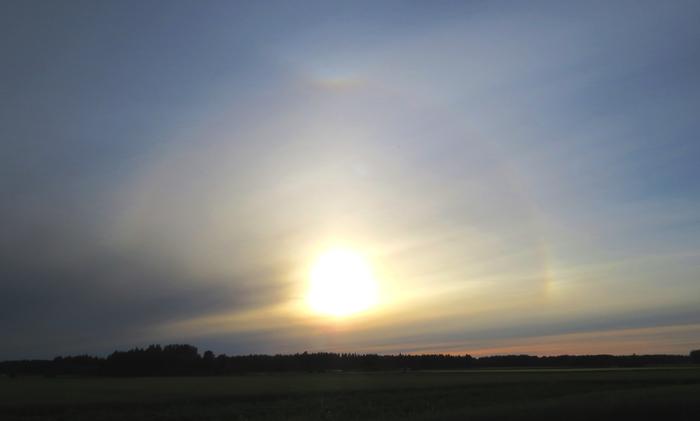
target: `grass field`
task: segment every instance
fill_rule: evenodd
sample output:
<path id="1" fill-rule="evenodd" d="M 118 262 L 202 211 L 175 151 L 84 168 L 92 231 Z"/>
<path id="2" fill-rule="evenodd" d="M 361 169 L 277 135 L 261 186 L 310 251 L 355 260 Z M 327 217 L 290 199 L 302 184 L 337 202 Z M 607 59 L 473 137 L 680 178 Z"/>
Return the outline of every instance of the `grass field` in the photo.
<path id="1" fill-rule="evenodd" d="M 222 377 L 153 378 L 0 378 L 0 420 L 275 420 L 279 419 L 302 420 L 419 420 L 562 419 L 573 420 L 596 419 L 657 419 L 700 420 L 700 368 L 673 369 L 569 370 L 507 370 L 450 372 L 269 374 Z"/>

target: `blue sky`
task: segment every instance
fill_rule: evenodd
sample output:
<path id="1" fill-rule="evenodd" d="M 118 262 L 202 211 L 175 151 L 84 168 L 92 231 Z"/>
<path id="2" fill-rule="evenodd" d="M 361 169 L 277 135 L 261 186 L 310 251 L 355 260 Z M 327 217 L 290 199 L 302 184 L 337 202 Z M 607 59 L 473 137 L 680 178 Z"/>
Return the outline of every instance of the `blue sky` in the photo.
<path id="1" fill-rule="evenodd" d="M 384 352 L 454 352 L 489 353 L 684 352 L 700 346 L 700 144 L 698 140 L 700 97 L 700 7 L 694 2 L 147 2 L 16 2 L 1 5 L 0 128 L 0 220 L 3 224 L 0 242 L 0 327 L 6 335 L 0 358 L 49 357 L 60 353 L 103 352 L 153 342 L 189 342 L 225 353 L 321 350 Z M 340 322 L 310 314 L 302 307 L 309 267 L 322 251 L 337 246 L 352 248 L 370 262 L 383 294 L 375 309 Z"/>

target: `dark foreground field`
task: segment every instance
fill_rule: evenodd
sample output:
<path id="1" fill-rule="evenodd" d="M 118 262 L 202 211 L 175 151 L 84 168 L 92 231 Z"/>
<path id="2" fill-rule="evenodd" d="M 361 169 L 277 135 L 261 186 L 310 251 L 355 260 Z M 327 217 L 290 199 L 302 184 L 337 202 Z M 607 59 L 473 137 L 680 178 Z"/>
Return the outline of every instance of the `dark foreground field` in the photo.
<path id="1" fill-rule="evenodd" d="M 466 371 L 462 372 L 346 373 L 254 375 L 228 377 L 142 378 L 0 378 L 0 419 L 5 420 L 300 420 L 426 420 L 567 419 L 700 420 L 700 368 L 675 368 L 671 369 Z"/>

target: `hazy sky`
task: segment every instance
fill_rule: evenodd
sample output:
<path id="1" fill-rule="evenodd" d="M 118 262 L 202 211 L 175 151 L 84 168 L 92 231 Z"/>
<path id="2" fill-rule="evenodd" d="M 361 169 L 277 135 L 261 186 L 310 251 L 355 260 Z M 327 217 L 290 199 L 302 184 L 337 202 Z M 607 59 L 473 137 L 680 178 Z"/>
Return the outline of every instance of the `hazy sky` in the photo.
<path id="1" fill-rule="evenodd" d="M 0 14 L 0 359 L 89 352 L 100 353 L 153 343 L 185 342 L 226 354 L 311 351 L 521 353 L 686 353 L 700 343 L 700 3 L 678 1 L 487 1 L 281 1 L 3 1 Z M 381 289 L 379 306 L 342 321 L 313 314 L 303 304 L 309 269 L 318 255 L 333 246 L 355 250 L 369 262 Z"/>

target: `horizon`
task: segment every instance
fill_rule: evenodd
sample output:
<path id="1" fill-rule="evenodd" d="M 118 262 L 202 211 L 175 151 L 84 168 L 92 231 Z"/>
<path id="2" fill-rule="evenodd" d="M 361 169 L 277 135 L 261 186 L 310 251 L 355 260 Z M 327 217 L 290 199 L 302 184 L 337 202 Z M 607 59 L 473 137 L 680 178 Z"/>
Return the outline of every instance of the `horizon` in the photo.
<path id="1" fill-rule="evenodd" d="M 156 343 L 192 343 L 230 355 L 333 351 L 382 354 L 557 355 L 685 354 L 700 347 L 700 102 L 700 1 L 556 2 L 445 1 L 326 2 L 139 1 L 75 2 L 7 1 L 0 6 L 0 36 L 4 66 L 0 66 L 0 169 L 0 332 L 0 361 L 76 354 L 103 355 L 121 346 L 130 349 Z"/>
<path id="2" fill-rule="evenodd" d="M 59 358 L 90 357 L 90 358 L 107 359 L 111 354 L 145 350 L 152 346 L 157 346 L 164 347 L 174 345 L 186 345 L 195 347 L 200 358 L 207 352 L 212 352 L 215 357 L 223 356 L 228 357 L 246 357 L 263 356 L 267 357 L 282 356 L 287 357 L 292 356 L 322 354 L 368 356 L 374 355 L 384 357 L 412 356 L 410 357 L 431 356 L 464 357 L 469 357 L 476 359 L 498 357 L 524 357 L 545 358 L 568 357 L 594 357 L 598 356 L 619 357 L 639 357 L 660 356 L 689 357 L 690 353 L 697 350 L 690 350 L 686 353 L 672 354 L 642 354 L 638 353 L 624 354 L 613 354 L 609 353 L 591 354 L 549 354 L 545 355 L 531 354 L 490 354 L 476 355 L 469 353 L 396 353 L 389 354 L 375 353 L 352 353 L 337 351 L 301 351 L 289 353 L 241 354 L 234 354 L 218 353 L 212 350 L 199 348 L 194 345 L 188 344 L 152 344 L 147 346 L 128 349 L 116 349 L 109 353 L 103 354 L 98 354 L 80 353 L 69 355 L 56 355 L 50 358 L 38 358 L 32 359 L 22 358 L 6 360 L 0 360 L 0 363 L 27 361 L 52 361 Z"/>
<path id="3" fill-rule="evenodd" d="M 0 363 L 7 363 L 27 361 L 53 361 L 60 359 L 80 358 L 84 357 L 107 360 L 112 356 L 118 354 L 125 354 L 135 352 L 146 352 L 151 350 L 164 351 L 170 348 L 188 348 L 188 350 L 196 351 L 196 357 L 201 359 L 210 353 L 214 358 L 221 357 L 231 358 L 248 357 L 291 357 L 309 355 L 323 355 L 352 356 L 407 357 L 468 357 L 475 360 L 505 357 L 527 357 L 541 359 L 568 357 L 576 358 L 589 357 L 636 358 L 657 357 L 680 357 L 687 358 L 689 362 L 694 362 L 695 354 L 700 353 L 700 349 L 692 349 L 683 354 L 641 354 L 637 353 L 625 354 L 600 353 L 596 354 L 550 354 L 544 355 L 520 353 L 516 354 L 488 354 L 476 355 L 469 353 L 394 353 L 390 354 L 376 353 L 362 353 L 335 351 L 301 351 L 288 353 L 234 354 L 218 353 L 210 349 L 201 349 L 195 345 L 180 343 L 165 344 L 153 343 L 146 346 L 123 349 L 115 349 L 109 353 L 101 354 L 78 353 L 71 355 L 57 355 L 51 358 L 35 359 L 28 359 L 24 358 L 9 360 L 0 360 Z"/>

